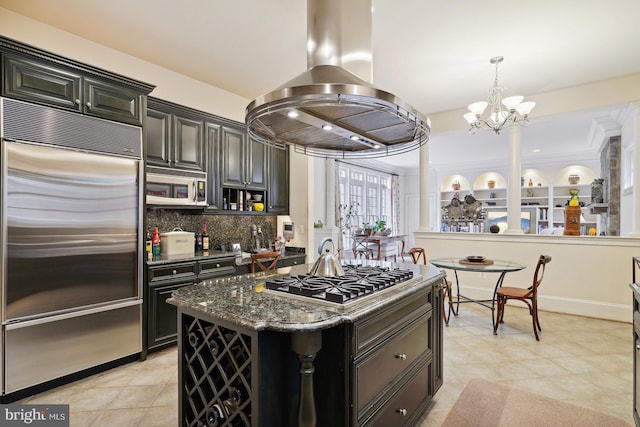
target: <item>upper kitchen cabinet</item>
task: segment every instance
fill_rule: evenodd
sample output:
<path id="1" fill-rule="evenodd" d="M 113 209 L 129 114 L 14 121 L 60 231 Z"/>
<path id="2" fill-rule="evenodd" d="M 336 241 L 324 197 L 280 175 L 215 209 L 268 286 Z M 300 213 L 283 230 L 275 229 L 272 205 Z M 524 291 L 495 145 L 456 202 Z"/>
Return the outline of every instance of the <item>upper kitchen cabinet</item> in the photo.
<path id="1" fill-rule="evenodd" d="M 289 145 L 284 150 L 273 147 L 269 147 L 269 173 L 268 204 L 267 208 L 269 213 L 281 215 L 289 215 Z"/>
<path id="2" fill-rule="evenodd" d="M 145 96 L 154 88 L 152 86 L 39 50 L 4 38 L 0 38 L 0 48 L 2 52 L 3 79 L 2 84 L 2 96 L 46 105 L 106 119 L 139 126 L 142 125 L 143 112 L 145 107 Z"/>
<path id="3" fill-rule="evenodd" d="M 219 183 L 220 157 L 220 139 L 221 125 L 207 121 L 205 124 L 205 161 L 207 176 L 207 200 L 209 209 L 217 210 L 222 208 L 220 201 L 221 189 Z"/>
<path id="4" fill-rule="evenodd" d="M 267 189 L 267 164 L 268 158 L 267 153 L 268 147 L 261 143 L 249 139 L 245 129 L 240 127 L 223 126 L 221 130 L 222 158 L 222 186 L 225 187 L 264 191 Z"/>
<path id="5" fill-rule="evenodd" d="M 149 98 L 145 125 L 147 146 L 146 155 L 146 162 L 151 165 L 203 171 L 205 156 L 205 121 L 202 114 L 178 105 L 154 98 Z"/>

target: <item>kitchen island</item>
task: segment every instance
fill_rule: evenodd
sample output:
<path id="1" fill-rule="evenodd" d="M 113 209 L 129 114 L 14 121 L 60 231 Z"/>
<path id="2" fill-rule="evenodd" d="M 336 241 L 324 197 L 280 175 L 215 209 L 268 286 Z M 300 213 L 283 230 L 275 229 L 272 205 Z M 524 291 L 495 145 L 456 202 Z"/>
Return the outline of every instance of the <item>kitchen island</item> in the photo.
<path id="1" fill-rule="evenodd" d="M 443 273 L 433 267 L 370 261 L 368 265 L 411 271 L 414 277 L 346 304 L 335 304 L 274 291 L 265 286 L 273 279 L 306 275 L 311 268 L 311 264 L 282 268 L 272 272 L 223 278 L 181 288 L 167 302 L 178 306 L 179 342 L 180 421 L 183 426 L 214 425 L 247 426 L 412 426 L 424 413 L 430 400 L 442 383 L 442 319 L 439 314 Z"/>

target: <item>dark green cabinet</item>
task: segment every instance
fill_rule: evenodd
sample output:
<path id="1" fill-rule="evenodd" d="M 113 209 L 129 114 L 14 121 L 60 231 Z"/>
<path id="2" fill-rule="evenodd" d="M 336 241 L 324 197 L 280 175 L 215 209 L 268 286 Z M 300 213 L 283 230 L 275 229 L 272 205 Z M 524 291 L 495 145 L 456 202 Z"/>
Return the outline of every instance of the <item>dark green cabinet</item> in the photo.
<path id="1" fill-rule="evenodd" d="M 3 85 L 2 90 L 3 96 L 44 104 L 77 112 L 88 115 L 135 125 L 142 125 L 143 94 L 139 89 L 122 85 L 121 83 L 91 75 L 46 61 L 8 53 L 3 55 Z"/>
<path id="2" fill-rule="evenodd" d="M 210 122 L 205 122 L 205 170 L 207 173 L 207 194 L 208 208 L 216 210 L 222 209 L 221 196 L 221 189 L 219 184 L 220 156 L 220 139 L 221 125 Z"/>
<path id="3" fill-rule="evenodd" d="M 176 341 L 177 337 L 177 312 L 176 307 L 166 302 L 167 299 L 171 297 L 172 292 L 191 283 L 180 283 L 176 284 L 172 284 L 152 286 L 149 287 L 148 322 L 147 348 L 151 350 Z"/>
<path id="4" fill-rule="evenodd" d="M 160 166 L 170 166 L 170 150 L 169 143 L 171 131 L 171 113 L 157 110 L 148 106 L 146 114 L 147 114 L 145 126 L 147 146 L 146 147 L 146 160 L 148 164 L 152 164 Z"/>
<path id="5" fill-rule="evenodd" d="M 268 198 L 268 204 L 267 208 L 269 213 L 281 215 L 289 215 L 289 148 L 287 145 L 284 150 L 273 147 L 269 147 L 269 175 Z"/>
<path id="6" fill-rule="evenodd" d="M 145 351 L 161 348 L 176 341 L 177 337 L 177 325 L 176 320 L 177 312 L 176 307 L 166 302 L 174 290 L 197 282 L 198 265 L 195 261 L 183 262 L 148 266 L 147 272 L 147 281 L 148 285 L 145 290 L 144 300 L 146 311 L 146 334 Z"/>
<path id="7" fill-rule="evenodd" d="M 148 102 L 146 124 L 146 141 L 147 145 L 146 160 L 149 165 L 201 171 L 205 170 L 205 151 L 204 132 L 205 128 L 204 119 L 196 114 L 180 106 L 150 97 Z"/>
<path id="8" fill-rule="evenodd" d="M 221 158 L 222 164 L 222 186 L 226 187 L 237 188 L 252 190 L 267 190 L 267 153 L 268 147 L 256 141 L 249 139 L 245 129 L 223 126 L 221 132 L 221 136 L 222 154 Z"/>
<path id="9" fill-rule="evenodd" d="M 243 124 L 149 96 L 147 103 L 145 128 L 146 136 L 145 158 L 147 165 L 202 171 L 207 172 L 207 210 L 234 213 L 249 212 L 250 207 L 243 203 L 243 210 L 238 207 L 240 194 L 263 195 L 265 204 L 265 214 L 289 214 L 289 150 L 276 149 L 250 139 Z M 227 211 L 223 210 L 224 206 L 223 198 L 227 199 Z M 231 203 L 235 203 L 236 208 L 232 210 Z M 255 211 L 251 214 L 261 214 Z"/>
<path id="10" fill-rule="evenodd" d="M 236 274 L 235 256 L 225 257 L 203 258 L 198 260 L 166 263 L 162 264 L 149 264 L 147 270 L 147 285 L 145 289 L 144 296 L 146 330 L 146 338 L 144 348 L 144 353 L 165 347 L 176 342 L 177 338 L 177 311 L 175 306 L 165 302 L 171 296 L 172 292 L 184 286 L 219 277 L 232 276 Z"/>

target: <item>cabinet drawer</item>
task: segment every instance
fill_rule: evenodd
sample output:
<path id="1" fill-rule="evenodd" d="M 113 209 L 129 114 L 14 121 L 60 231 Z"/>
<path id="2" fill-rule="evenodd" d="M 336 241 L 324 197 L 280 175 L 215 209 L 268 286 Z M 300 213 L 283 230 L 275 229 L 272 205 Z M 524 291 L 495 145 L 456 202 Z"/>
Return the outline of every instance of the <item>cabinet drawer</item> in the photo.
<path id="1" fill-rule="evenodd" d="M 216 277 L 235 275 L 236 273 L 235 257 L 230 257 L 226 258 L 218 258 L 207 260 L 199 260 L 198 279 L 201 280 Z"/>
<path id="2" fill-rule="evenodd" d="M 368 427 L 378 427 L 399 426 L 403 425 L 415 415 L 416 410 L 418 410 L 427 395 L 429 386 L 429 364 L 425 363 L 420 369 L 415 376 L 408 381 L 406 385 L 383 406 L 375 418 L 364 425 Z"/>
<path id="3" fill-rule="evenodd" d="M 409 322 L 426 312 L 432 310 L 432 306 L 429 302 L 431 289 L 426 289 L 423 294 L 414 298 L 402 300 L 367 320 L 357 324 L 354 329 L 356 340 L 356 357 L 360 356 L 375 346 L 380 344 Z"/>
<path id="4" fill-rule="evenodd" d="M 305 262 L 305 256 L 300 256 L 302 257 L 290 258 L 284 258 L 279 260 L 278 263 L 278 267 L 285 267 L 304 264 Z"/>
<path id="5" fill-rule="evenodd" d="M 195 282 L 197 279 L 197 266 L 196 262 L 184 262 L 186 263 L 169 264 L 149 267 L 148 272 L 148 282 L 151 284 L 155 282 L 164 282 L 168 281 L 175 282 L 188 282 L 190 281 Z"/>
<path id="6" fill-rule="evenodd" d="M 428 350 L 429 330 L 431 318 L 431 313 L 427 313 L 400 332 L 390 341 L 373 352 L 363 360 L 356 364 L 355 372 L 357 388 L 356 393 L 357 410 L 359 414 L 370 401 L 391 383 L 421 355 Z"/>

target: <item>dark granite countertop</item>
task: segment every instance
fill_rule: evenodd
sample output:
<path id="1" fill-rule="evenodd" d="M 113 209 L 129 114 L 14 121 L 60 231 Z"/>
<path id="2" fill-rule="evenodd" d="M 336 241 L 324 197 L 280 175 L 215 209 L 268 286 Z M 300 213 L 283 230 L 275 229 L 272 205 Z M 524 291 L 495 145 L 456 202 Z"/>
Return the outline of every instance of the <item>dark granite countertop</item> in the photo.
<path id="1" fill-rule="evenodd" d="M 196 252 L 194 256 L 181 254 L 173 255 L 162 255 L 158 257 L 154 257 L 152 261 L 147 261 L 147 265 L 157 265 L 181 262 L 193 261 L 229 257 L 235 257 L 234 253 L 230 251 L 212 250 L 206 252 Z M 286 248 L 285 254 L 280 256 L 281 259 L 305 257 L 305 253 L 303 248 Z M 250 258 L 242 258 L 237 264 L 239 265 L 250 264 L 251 262 Z"/>
<path id="2" fill-rule="evenodd" d="M 273 272 L 266 272 L 209 280 L 174 291 L 172 297 L 166 301 L 171 304 L 198 312 L 205 318 L 220 319 L 240 326 L 258 331 L 267 329 L 288 332 L 321 330 L 346 322 L 354 322 L 396 301 L 430 286 L 444 277 L 444 272 L 434 267 L 404 263 L 398 264 L 385 262 L 369 261 L 368 265 L 399 266 L 404 269 L 413 269 L 416 280 L 394 286 L 378 293 L 373 294 L 362 301 L 356 300 L 350 304 L 334 306 L 311 300 L 302 300 L 264 288 L 265 280 L 276 275 L 292 275 L 307 274 L 313 264 L 281 268 Z"/>

